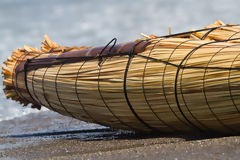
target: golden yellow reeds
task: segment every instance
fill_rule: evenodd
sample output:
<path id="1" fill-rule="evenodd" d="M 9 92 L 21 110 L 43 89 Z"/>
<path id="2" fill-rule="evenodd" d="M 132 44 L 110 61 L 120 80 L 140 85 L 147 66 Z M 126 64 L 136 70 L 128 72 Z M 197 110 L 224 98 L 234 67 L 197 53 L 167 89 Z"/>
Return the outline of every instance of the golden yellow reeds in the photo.
<path id="1" fill-rule="evenodd" d="M 173 35 L 170 37 L 144 36 L 147 38 L 141 40 L 148 42 L 144 50 L 134 55 L 117 55 L 103 58 L 102 64 L 97 57 L 89 60 L 83 60 L 72 63 L 62 63 L 39 67 L 23 71 L 15 72 L 17 66 L 28 58 L 38 59 L 50 56 L 57 55 L 75 50 L 88 49 L 85 47 L 78 48 L 62 47 L 57 45 L 51 41 L 46 36 L 41 50 L 39 50 L 28 47 L 14 51 L 12 56 L 8 58 L 3 68 L 5 91 L 7 97 L 19 101 L 24 104 L 33 103 L 37 108 L 41 105 L 59 113 L 85 121 L 97 123 L 115 128 L 130 130 L 141 131 L 180 132 L 205 131 L 228 133 L 238 133 L 240 130 L 240 101 L 239 97 L 240 83 L 240 44 L 238 40 L 240 30 L 239 26 L 229 25 L 225 25 L 220 21 L 208 27 L 217 27 L 213 29 L 197 32 L 190 32 L 183 35 Z M 21 90 L 26 89 L 27 84 L 28 93 Z"/>

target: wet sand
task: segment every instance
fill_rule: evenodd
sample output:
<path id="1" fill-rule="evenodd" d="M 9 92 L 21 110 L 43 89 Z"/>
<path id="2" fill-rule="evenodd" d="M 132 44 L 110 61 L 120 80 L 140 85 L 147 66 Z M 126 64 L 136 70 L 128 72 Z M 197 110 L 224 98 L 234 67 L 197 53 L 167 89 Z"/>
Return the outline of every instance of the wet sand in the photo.
<path id="1" fill-rule="evenodd" d="M 33 114 L 7 121 L 0 122 L 0 159 L 83 159 L 121 159 L 171 159 L 175 160 L 186 159 L 211 159 L 215 160 L 226 159 L 239 159 L 240 155 L 240 136 L 217 136 L 202 134 L 192 134 L 150 135 L 142 135 L 129 132 L 113 130 L 108 128 L 92 124 L 89 124 L 53 113 L 46 112 L 42 112 L 38 114 Z"/>

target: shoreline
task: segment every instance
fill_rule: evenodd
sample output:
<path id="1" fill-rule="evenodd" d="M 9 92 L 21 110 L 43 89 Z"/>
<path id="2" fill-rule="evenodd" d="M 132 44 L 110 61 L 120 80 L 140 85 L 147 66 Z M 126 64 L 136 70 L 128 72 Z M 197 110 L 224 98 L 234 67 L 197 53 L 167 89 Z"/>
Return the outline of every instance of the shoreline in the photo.
<path id="1" fill-rule="evenodd" d="M 89 124 L 76 120 L 51 112 L 43 112 L 28 115 L 10 120 L 0 122 L 1 131 L 0 132 L 0 159 L 83 159 L 154 159 L 235 159 L 239 159 L 240 153 L 240 136 L 230 136 L 226 137 L 222 136 L 215 136 L 204 134 L 177 134 L 145 135 L 134 134 L 129 132 L 114 130 L 101 126 L 93 124 Z"/>

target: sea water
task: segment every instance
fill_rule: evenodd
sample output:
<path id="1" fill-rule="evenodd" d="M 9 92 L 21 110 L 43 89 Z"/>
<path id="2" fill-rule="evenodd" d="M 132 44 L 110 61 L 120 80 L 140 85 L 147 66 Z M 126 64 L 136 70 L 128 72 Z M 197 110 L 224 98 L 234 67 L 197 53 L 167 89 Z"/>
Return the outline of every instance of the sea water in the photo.
<path id="1" fill-rule="evenodd" d="M 234 0 L 156 0 L 66 0 L 0 0 L 0 64 L 10 55 L 12 51 L 18 48 L 22 48 L 24 44 L 35 47 L 39 47 L 44 34 L 48 34 L 52 40 L 61 45 L 67 46 L 71 46 L 75 45 L 80 46 L 84 45 L 89 46 L 102 46 L 107 44 L 114 37 L 118 38 L 118 42 L 132 41 L 139 37 L 140 33 L 160 35 L 164 35 L 168 34 L 168 27 L 172 27 L 172 33 L 187 31 L 193 28 L 197 29 L 212 23 L 216 20 L 220 19 L 227 23 L 239 23 L 239 18 L 240 12 L 239 7 L 240 1 Z M 7 100 L 2 90 L 2 78 L 0 78 L 0 121 L 25 115 L 32 112 L 39 112 L 35 109 L 31 109 L 28 107 L 23 107 L 19 104 L 11 100 Z"/>

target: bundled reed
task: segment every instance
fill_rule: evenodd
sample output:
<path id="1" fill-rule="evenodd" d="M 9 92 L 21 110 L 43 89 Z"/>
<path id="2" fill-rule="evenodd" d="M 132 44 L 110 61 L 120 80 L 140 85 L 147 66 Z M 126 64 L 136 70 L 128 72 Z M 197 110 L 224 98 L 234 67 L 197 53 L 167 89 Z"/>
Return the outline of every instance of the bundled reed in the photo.
<path id="1" fill-rule="evenodd" d="M 67 116 L 120 129 L 140 131 L 181 132 L 206 131 L 238 134 L 240 130 L 240 101 L 239 97 L 240 83 L 240 62 L 239 26 L 230 24 L 226 25 L 219 21 L 201 30 L 160 37 L 152 35 L 136 41 L 118 45 L 108 45 L 100 48 L 74 47 L 62 47 L 49 40 L 46 35 L 41 50 L 28 47 L 14 51 L 12 56 L 8 58 L 3 69 L 5 90 L 6 96 L 26 105 L 30 103 L 36 108 L 43 106 Z"/>

